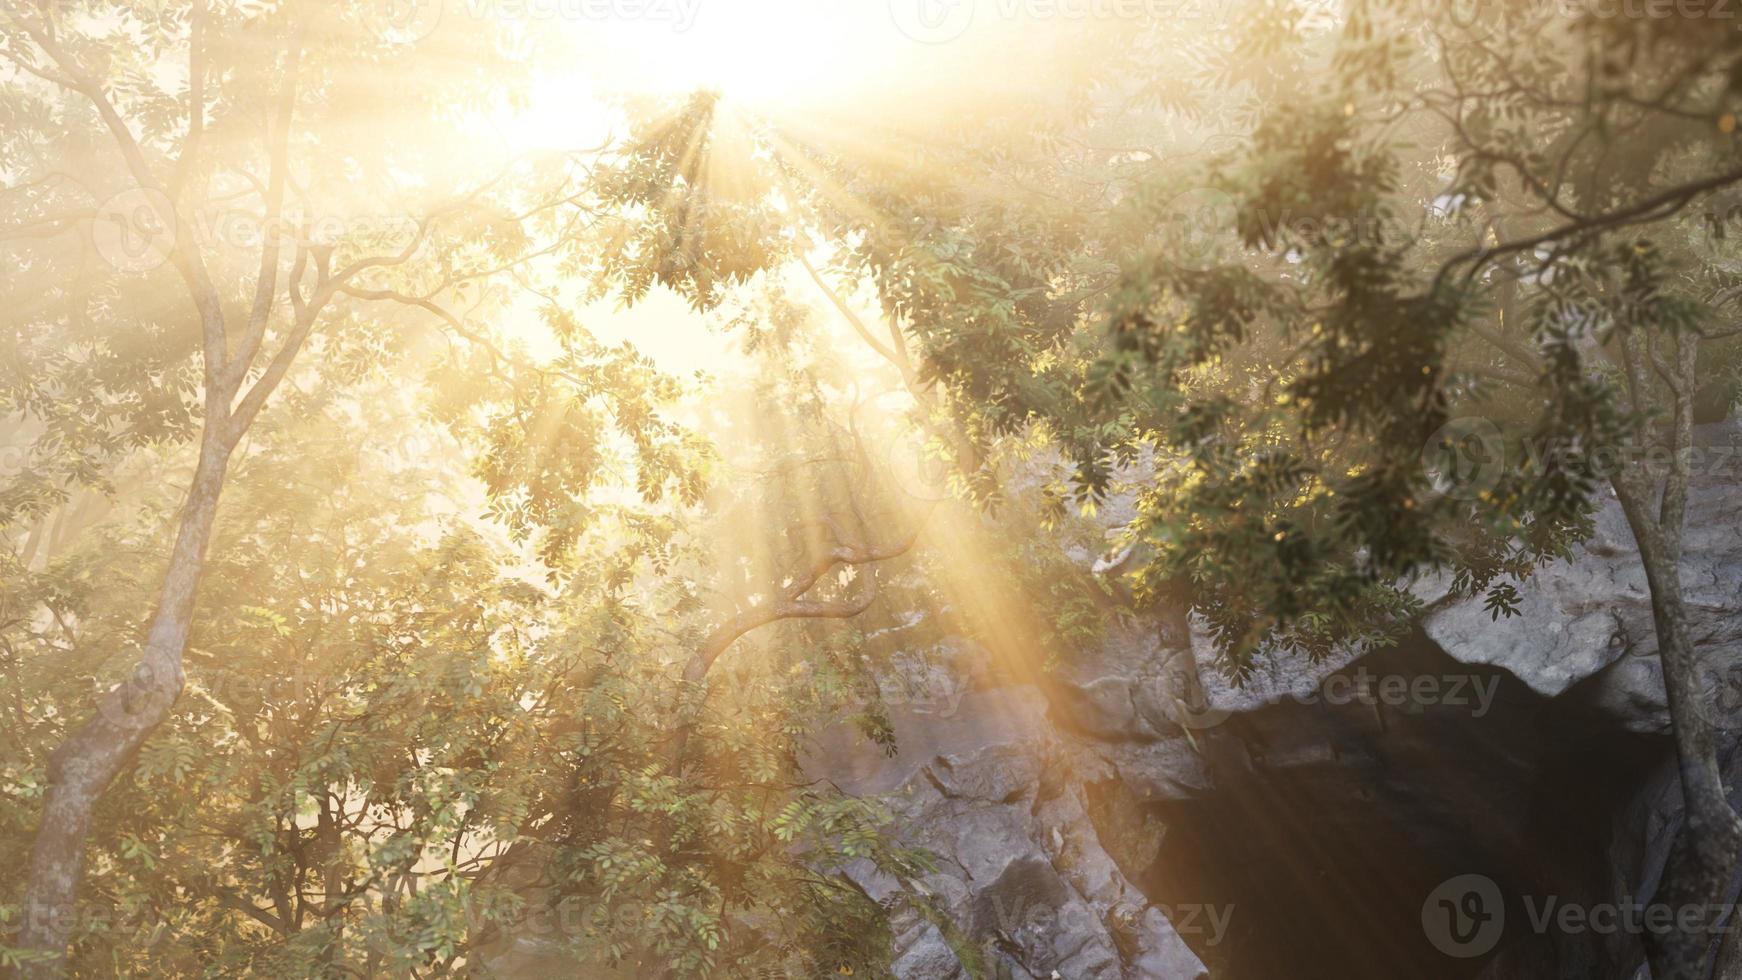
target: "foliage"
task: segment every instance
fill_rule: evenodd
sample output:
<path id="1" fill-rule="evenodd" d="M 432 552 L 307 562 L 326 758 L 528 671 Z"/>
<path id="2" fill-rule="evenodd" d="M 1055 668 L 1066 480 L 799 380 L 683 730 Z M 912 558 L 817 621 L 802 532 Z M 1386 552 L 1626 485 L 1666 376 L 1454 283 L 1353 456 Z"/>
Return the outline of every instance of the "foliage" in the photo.
<path id="1" fill-rule="evenodd" d="M 441 24 L 412 44 L 382 33 L 372 4 L 82 4 L 0 14 L 0 241 L 7 249 L 0 416 L 9 453 L 0 491 L 0 665 L 13 738 L 0 748 L 0 911 L 13 917 L 53 752 L 133 668 L 169 571 L 195 445 L 234 447 L 182 663 L 188 687 L 94 814 L 71 960 L 78 973 L 483 973 L 542 931 L 552 955 L 599 970 L 712 977 L 883 970 L 887 916 L 842 871 L 865 860 L 905 881 L 928 871 L 928 857 L 892 845 L 883 809 L 806 776 L 801 758 L 819 729 L 849 722 L 882 751 L 900 751 L 883 681 L 899 657 L 966 633 L 1017 675 L 1068 659 L 1135 603 L 1191 614 L 1238 677 L 1265 651 L 1317 656 L 1392 643 L 1419 613 L 1428 577 L 1510 619 L 1532 570 L 1570 554 L 1608 491 L 1622 503 L 1651 577 L 1670 683 L 1683 676 L 1675 578 L 1696 422 L 1726 415 L 1738 389 L 1738 266 L 1728 237 L 1742 47 L 1683 18 L 1579 18 L 1536 4 L 1500 3 L 1492 22 L 1385 0 L 1338 7 L 1254 0 L 1220 24 L 1081 22 L 1019 51 L 1047 98 L 956 98 L 924 120 L 866 116 L 846 140 L 707 92 L 624 104 L 630 135 L 595 151 L 523 154 L 478 138 L 477 113 L 519 101 L 545 41 L 506 25 Z M 739 359 L 694 383 L 665 374 L 644 348 L 588 328 L 603 303 L 649 306 L 674 295 L 738 344 Z M 1698 720 L 1677 719 L 1686 777 L 1712 755 Z M 920 488 L 892 462 L 944 465 L 948 478 Z M 800 269 L 827 305 L 824 322 L 796 292 Z M 1605 467 L 1605 450 L 1645 451 L 1645 463 Z M 356 114 L 392 86 L 392 112 Z"/>

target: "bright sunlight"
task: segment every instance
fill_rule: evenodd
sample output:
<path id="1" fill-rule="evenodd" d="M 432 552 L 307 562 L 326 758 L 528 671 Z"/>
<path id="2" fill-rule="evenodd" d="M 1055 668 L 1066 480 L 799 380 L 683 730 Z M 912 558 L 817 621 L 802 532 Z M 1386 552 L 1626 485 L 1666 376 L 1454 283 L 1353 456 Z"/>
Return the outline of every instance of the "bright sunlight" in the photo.
<path id="1" fill-rule="evenodd" d="M 1722 3 L 1315 0 L 72 0 L 0 8 L 0 788 L 0 977 L 1243 980 L 1709 980 L 1742 976 L 1734 901 L 1742 860 L 1741 535 L 1742 243 L 1742 41 Z"/>

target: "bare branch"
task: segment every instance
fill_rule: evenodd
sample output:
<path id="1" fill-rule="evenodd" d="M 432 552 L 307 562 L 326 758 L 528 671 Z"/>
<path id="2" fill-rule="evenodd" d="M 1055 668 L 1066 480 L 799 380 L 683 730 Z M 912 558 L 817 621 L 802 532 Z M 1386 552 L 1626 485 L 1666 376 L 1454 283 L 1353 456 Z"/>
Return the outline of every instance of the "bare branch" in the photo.
<path id="1" fill-rule="evenodd" d="M 759 627 L 783 620 L 815 618 L 850 618 L 868 609 L 875 596 L 875 584 L 871 584 L 864 594 L 836 601 L 819 601 L 804 597 L 828 573 L 838 567 L 869 565 L 889 560 L 907 553 L 916 542 L 930 515 L 929 509 L 904 538 L 883 547 L 837 544 L 791 578 L 773 600 L 739 611 L 710 634 L 685 671 L 685 680 L 699 682 L 719 657 L 738 639 Z M 831 521 L 825 521 L 832 533 L 838 531 Z M 863 579 L 872 580 L 874 575 L 864 572 Z"/>
<path id="2" fill-rule="evenodd" d="M 197 247 L 198 231 L 152 172 L 135 137 L 99 85 L 53 37 L 52 29 L 24 20 L 24 29 L 65 74 L 64 78 L 43 73 L 16 57 L 13 62 L 44 78 L 83 95 L 92 102 L 116 144 L 130 172 L 140 187 L 154 192 L 167 202 L 176 231 L 169 254 L 187 284 L 201 319 L 204 354 L 205 385 L 209 404 L 227 405 L 227 399 L 219 397 L 222 391 L 220 383 L 228 356 L 225 322 L 221 300 Z"/>
<path id="3" fill-rule="evenodd" d="M 824 280 L 805 254 L 801 246 L 793 249 L 802 267 L 835 308 L 855 331 L 875 352 L 899 369 L 903 367 L 895 352 L 872 334 L 863 321 L 844 301 L 835 290 Z"/>
<path id="4" fill-rule="evenodd" d="M 302 35 L 299 30 L 287 40 L 285 72 L 279 95 L 272 139 L 268 185 L 265 196 L 265 235 L 252 307 L 243 337 L 226 366 L 221 379 L 222 390 L 227 393 L 235 392 L 248 372 L 265 334 L 274 303 L 280 250 L 283 237 L 280 221 L 288 167 L 288 144 L 297 87 L 297 76 L 302 50 Z"/>
<path id="5" fill-rule="evenodd" d="M 204 87 L 204 49 L 203 40 L 206 12 L 203 0 L 194 0 L 190 14 L 188 75 L 189 85 L 188 131 L 184 139 L 172 176 L 170 190 L 173 199 L 178 199 L 194 164 L 203 137 L 205 116 Z"/>
<path id="6" fill-rule="evenodd" d="M 1600 231 L 1668 217 L 1699 195 L 1742 180 L 1742 167 L 1675 187 L 1621 209 L 1562 224 L 1542 233 L 1484 248 L 1474 248 L 1453 256 L 1442 265 L 1434 278 L 1433 287 L 1436 292 L 1453 270 L 1466 263 L 1470 266 L 1464 275 L 1466 281 L 1472 278 L 1485 266 L 1496 258 L 1530 251 L 1542 245 Z"/>

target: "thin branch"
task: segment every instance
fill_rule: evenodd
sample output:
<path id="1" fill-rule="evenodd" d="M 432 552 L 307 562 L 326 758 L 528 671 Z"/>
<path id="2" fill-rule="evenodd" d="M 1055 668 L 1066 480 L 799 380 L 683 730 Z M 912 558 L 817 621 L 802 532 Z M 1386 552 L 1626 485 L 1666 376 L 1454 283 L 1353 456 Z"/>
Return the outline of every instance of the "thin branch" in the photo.
<path id="1" fill-rule="evenodd" d="M 302 50 L 302 35 L 300 30 L 287 40 L 285 72 L 279 95 L 270 150 L 270 166 L 265 201 L 265 234 L 252 308 L 242 337 L 222 376 L 222 391 L 234 393 L 246 375 L 264 337 L 274 303 L 280 251 L 283 235 L 280 226 L 288 166 L 288 145 L 297 88 L 297 77 Z"/>
<path id="2" fill-rule="evenodd" d="M 833 306 L 866 343 L 878 354 L 897 368 L 902 368 L 902 363 L 897 354 L 873 335 L 860 317 L 850 308 L 833 288 L 824 280 L 805 254 L 803 248 L 799 246 L 794 252 L 803 268 L 820 290 L 830 301 Z"/>
<path id="3" fill-rule="evenodd" d="M 804 597 L 827 574 L 838 567 L 874 564 L 901 556 L 912 549 L 930 516 L 930 510 L 917 521 L 906 536 L 888 545 L 880 547 L 837 544 L 795 575 L 774 599 L 741 611 L 716 628 L 708 637 L 685 671 L 685 680 L 699 682 L 719 657 L 738 639 L 759 627 L 783 620 L 814 618 L 849 618 L 863 612 L 875 598 L 874 581 L 863 594 L 840 600 L 820 601 Z M 874 575 L 864 574 L 864 579 L 873 580 Z"/>
<path id="4" fill-rule="evenodd" d="M 152 172 L 133 133 L 100 87 L 54 39 L 52 29 L 23 20 L 24 29 L 65 74 L 65 78 L 43 73 L 18 58 L 11 59 L 32 73 L 85 96 L 94 105 L 117 146 L 130 172 L 139 186 L 158 195 L 169 207 L 176 232 L 170 249 L 171 258 L 187 284 L 201 319 L 206 393 L 214 411 L 223 411 L 220 382 L 228 357 L 225 321 L 220 298 L 197 247 L 197 231 Z"/>
<path id="5" fill-rule="evenodd" d="M 189 86 L 188 131 L 184 139 L 172 176 L 170 190 L 173 199 L 178 199 L 192 168 L 203 138 L 205 115 L 204 86 L 205 64 L 203 37 L 206 15 L 205 4 L 200 0 L 194 0 L 190 13 L 188 74 Z"/>
<path id="6" fill-rule="evenodd" d="M 1437 292 L 1448 275 L 1459 266 L 1470 263 L 1464 277 L 1467 282 L 1492 260 L 1506 255 L 1527 252 L 1541 245 L 1575 236 L 1646 221 L 1659 220 L 1672 214 L 1700 194 L 1742 181 L 1742 167 L 1673 188 L 1616 211 L 1561 225 L 1543 233 L 1485 248 L 1470 249 L 1447 260 L 1437 272 L 1433 282 L 1433 291 Z"/>

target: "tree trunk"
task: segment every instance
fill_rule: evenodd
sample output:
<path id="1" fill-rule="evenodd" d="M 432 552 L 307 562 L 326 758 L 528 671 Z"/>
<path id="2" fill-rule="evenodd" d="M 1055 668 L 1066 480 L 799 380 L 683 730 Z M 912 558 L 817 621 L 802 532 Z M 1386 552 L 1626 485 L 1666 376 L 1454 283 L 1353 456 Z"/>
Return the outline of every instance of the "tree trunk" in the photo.
<path id="1" fill-rule="evenodd" d="M 1732 871 L 1742 853 L 1742 824 L 1728 803 L 1721 776 L 1713 720 L 1701 693 L 1697 661 L 1689 638 L 1676 558 L 1663 533 L 1642 507 L 1638 494 L 1616 487 L 1639 549 L 1649 588 L 1684 802 L 1683 819 L 1650 906 L 1668 906 L 1673 923 L 1681 923 L 1684 910 L 1699 909 L 1702 926 L 1690 931 L 1680 924 L 1662 932 L 1649 929 L 1644 937 L 1653 980 L 1707 980 L 1714 949 L 1713 912 L 1725 899 Z"/>
<path id="2" fill-rule="evenodd" d="M 71 732 L 50 757 L 44 809 L 30 857 L 20 939 L 22 948 L 35 954 L 20 972 L 27 978 L 59 977 L 66 972 L 66 948 L 77 924 L 76 887 L 80 877 L 85 842 L 94 811 L 104 791 L 167 714 L 183 687 L 182 661 L 205 555 L 231 451 L 212 426 L 208 426 L 140 663 L 129 678 L 101 698 L 97 714 Z"/>
<path id="3" fill-rule="evenodd" d="M 1721 938 L 1712 972 L 1712 980 L 1742 980 L 1742 943 L 1739 943 L 1739 931 L 1736 921 L 1736 911 L 1732 909 L 1726 921 L 1725 932 Z"/>

